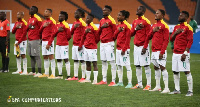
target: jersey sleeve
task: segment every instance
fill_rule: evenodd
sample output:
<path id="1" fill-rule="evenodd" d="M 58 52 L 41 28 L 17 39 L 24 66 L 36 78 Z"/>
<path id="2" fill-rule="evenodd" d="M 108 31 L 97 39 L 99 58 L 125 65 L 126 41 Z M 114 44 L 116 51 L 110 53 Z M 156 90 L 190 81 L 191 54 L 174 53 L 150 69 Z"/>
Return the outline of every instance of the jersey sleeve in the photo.
<path id="1" fill-rule="evenodd" d="M 165 52 L 165 51 L 167 48 L 169 41 L 169 29 L 165 28 L 163 30 L 164 39 L 163 44 L 161 50 L 161 52 L 159 53 L 164 54 Z"/>
<path id="2" fill-rule="evenodd" d="M 123 48 L 122 49 L 123 53 L 124 52 L 127 50 L 130 43 L 131 33 L 130 29 L 126 27 L 125 29 L 126 35 L 126 40 Z"/>
<path id="3" fill-rule="evenodd" d="M 6 30 L 10 30 L 10 23 L 11 22 L 7 21 L 6 26 Z"/>

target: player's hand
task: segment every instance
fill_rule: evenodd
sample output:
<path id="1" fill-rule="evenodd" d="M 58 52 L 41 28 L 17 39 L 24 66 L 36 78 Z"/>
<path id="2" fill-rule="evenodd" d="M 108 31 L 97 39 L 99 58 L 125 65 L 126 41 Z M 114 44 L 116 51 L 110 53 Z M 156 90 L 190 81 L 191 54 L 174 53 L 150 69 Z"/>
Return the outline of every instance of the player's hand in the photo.
<path id="1" fill-rule="evenodd" d="M 136 25 L 136 30 L 140 30 L 144 28 L 144 25 L 141 23 Z"/>
<path id="2" fill-rule="evenodd" d="M 156 26 L 153 30 L 153 32 L 156 32 L 160 30 L 160 27 Z"/>
<path id="3" fill-rule="evenodd" d="M 186 55 L 184 54 L 182 54 L 181 59 L 181 61 L 185 61 L 186 57 Z"/>
<path id="4" fill-rule="evenodd" d="M 107 28 L 109 26 L 108 22 L 106 22 L 100 27 L 103 28 Z"/>
<path id="5" fill-rule="evenodd" d="M 125 52 L 123 51 L 121 51 L 121 55 L 125 55 Z"/>
<path id="6" fill-rule="evenodd" d="M 142 55 L 144 55 L 146 53 L 146 49 L 144 48 L 143 47 L 141 54 Z"/>
<path id="7" fill-rule="evenodd" d="M 18 47 L 19 43 L 18 42 L 14 45 L 17 47 Z"/>
<path id="8" fill-rule="evenodd" d="M 159 54 L 159 59 L 162 59 L 163 58 L 163 54 Z"/>
<path id="9" fill-rule="evenodd" d="M 183 29 L 178 28 L 175 32 L 176 35 L 184 31 L 183 30 Z"/>
<path id="10" fill-rule="evenodd" d="M 31 24 L 29 24 L 29 29 L 34 29 L 36 27 Z"/>
<path id="11" fill-rule="evenodd" d="M 79 24 L 75 24 L 74 27 L 75 28 L 79 27 L 81 25 Z"/>
<path id="12" fill-rule="evenodd" d="M 48 49 L 49 51 L 50 45 L 47 44 L 46 47 L 47 51 Z"/>
<path id="13" fill-rule="evenodd" d="M 17 24 L 16 26 L 17 30 L 19 28 L 21 28 L 22 24 Z"/>
<path id="14" fill-rule="evenodd" d="M 45 22 L 43 26 L 43 27 L 47 27 L 50 23 L 51 22 Z"/>
<path id="15" fill-rule="evenodd" d="M 59 27 L 58 30 L 58 32 L 60 32 L 64 31 L 63 27 Z"/>
<path id="16" fill-rule="evenodd" d="M 120 27 L 118 28 L 119 32 L 122 32 L 124 29 L 124 27 Z"/>
<path id="17" fill-rule="evenodd" d="M 78 47 L 78 51 L 81 51 L 82 49 L 82 47 Z"/>
<path id="18" fill-rule="evenodd" d="M 89 28 L 88 27 L 85 31 L 85 33 L 87 33 L 91 32 L 91 29 Z"/>

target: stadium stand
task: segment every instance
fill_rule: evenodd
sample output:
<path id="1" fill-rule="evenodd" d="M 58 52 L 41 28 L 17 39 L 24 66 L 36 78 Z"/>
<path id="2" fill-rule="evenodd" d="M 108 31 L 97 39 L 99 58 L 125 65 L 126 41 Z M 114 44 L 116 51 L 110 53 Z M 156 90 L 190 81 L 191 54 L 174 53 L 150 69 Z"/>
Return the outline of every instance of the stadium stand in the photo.
<path id="1" fill-rule="evenodd" d="M 50 8 L 52 8 L 53 12 L 53 17 L 57 22 L 59 13 L 62 10 L 67 11 L 69 15 L 68 22 L 69 23 L 73 23 L 74 21 L 74 13 L 77 8 L 80 7 L 88 12 L 93 12 L 91 13 L 98 17 L 94 19 L 94 23 L 98 24 L 99 22 L 98 18 L 99 19 L 101 19 L 102 15 L 102 9 L 105 5 L 109 5 L 113 7 L 113 11 L 111 15 L 117 22 L 117 15 L 120 10 L 126 10 L 130 12 L 130 17 L 128 21 L 131 24 L 133 20 L 137 18 L 136 13 L 137 7 L 141 5 L 142 5 L 140 1 L 144 2 L 147 5 L 152 9 L 147 9 L 145 16 L 150 20 L 152 24 L 156 22 L 154 19 L 155 18 L 154 13 L 157 9 L 161 8 L 166 10 L 167 14 L 164 18 L 170 22 L 169 24 L 174 24 L 178 23 L 173 21 L 173 20 L 177 20 L 177 16 L 178 15 L 174 16 L 175 14 L 179 14 L 180 11 L 184 10 L 189 11 L 190 15 L 194 15 L 196 6 L 196 0 L 185 0 L 184 2 L 181 0 L 168 0 L 166 4 L 164 0 L 125 0 L 127 1 L 121 0 L 57 0 L 59 1 L 51 0 L 17 0 L 22 2 L 25 4 L 29 7 L 33 6 L 34 5 L 38 7 L 39 8 L 39 12 L 42 16 L 43 14 L 45 9 Z M 14 0 L 0 0 L 1 3 L 0 10 L 12 10 L 12 17 L 13 23 L 17 20 L 16 15 L 18 11 L 24 11 L 25 13 L 25 20 L 28 20 L 29 16 L 28 14 L 29 12 L 28 8 L 27 8 Z M 67 2 L 70 1 L 74 3 Z M 168 7 L 171 6 L 170 8 Z"/>
<path id="2" fill-rule="evenodd" d="M 143 5 L 137 1 L 134 1 L 134 2 L 131 0 L 126 0 L 126 2 L 123 0 L 104 0 L 106 1 L 99 0 L 95 0 L 98 5 L 102 8 L 107 4 L 108 5 L 112 6 L 113 9 L 111 10 L 113 10 L 111 14 L 111 15 L 117 22 L 117 16 L 118 12 L 122 10 L 126 10 L 130 12 L 130 16 L 128 21 L 131 25 L 133 21 L 133 20 L 137 18 L 136 13 L 137 7 L 141 5 Z M 150 23 L 154 23 L 157 22 L 153 19 L 155 18 L 154 13 L 150 12 L 152 11 L 147 10 L 145 16 L 152 22 Z"/>
<path id="3" fill-rule="evenodd" d="M 195 12 L 196 5 L 196 1 L 190 0 L 184 0 L 184 2 L 181 0 L 173 0 L 175 1 L 177 6 L 180 10 L 181 11 L 183 11 L 184 10 L 189 12 L 190 16 L 194 16 Z"/>
<path id="4" fill-rule="evenodd" d="M 17 16 L 16 16 L 18 11 L 24 11 L 25 15 L 25 19 L 26 21 L 29 17 L 28 13 L 29 15 L 29 10 L 19 4 L 13 0 L 0 0 L 0 4 L 1 2 L 0 6 L 0 10 L 12 10 L 12 22 L 9 23 L 15 23 L 17 20 Z M 7 19 L 9 19 L 9 17 L 7 14 Z"/>
<path id="5" fill-rule="evenodd" d="M 143 0 L 145 3 L 149 5 L 152 9 L 156 11 L 157 9 L 161 9 L 165 10 L 165 8 L 160 0 Z M 168 14 L 166 14 L 165 17 L 165 19 L 169 20 L 170 19 Z"/>

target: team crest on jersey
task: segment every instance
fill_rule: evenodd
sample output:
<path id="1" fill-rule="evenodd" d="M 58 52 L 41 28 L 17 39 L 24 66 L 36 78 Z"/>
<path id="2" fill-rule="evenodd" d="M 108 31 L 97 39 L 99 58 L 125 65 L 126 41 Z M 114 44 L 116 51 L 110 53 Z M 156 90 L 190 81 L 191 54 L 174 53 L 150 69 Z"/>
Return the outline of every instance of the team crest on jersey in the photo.
<path id="1" fill-rule="evenodd" d="M 3 29 L 2 25 L 0 29 L 3 30 Z"/>
<path id="2" fill-rule="evenodd" d="M 34 23 L 34 20 L 31 22 Z"/>

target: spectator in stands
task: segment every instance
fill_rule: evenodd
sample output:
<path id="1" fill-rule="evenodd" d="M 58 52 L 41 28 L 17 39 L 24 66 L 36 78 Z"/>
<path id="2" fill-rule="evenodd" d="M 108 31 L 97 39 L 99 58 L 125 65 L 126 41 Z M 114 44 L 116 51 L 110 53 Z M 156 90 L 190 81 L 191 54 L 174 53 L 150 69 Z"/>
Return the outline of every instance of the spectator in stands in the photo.
<path id="1" fill-rule="evenodd" d="M 197 27 L 197 23 L 194 19 L 194 16 L 191 16 L 189 24 L 193 29 L 193 33 L 196 33 L 196 29 L 199 27 Z"/>

